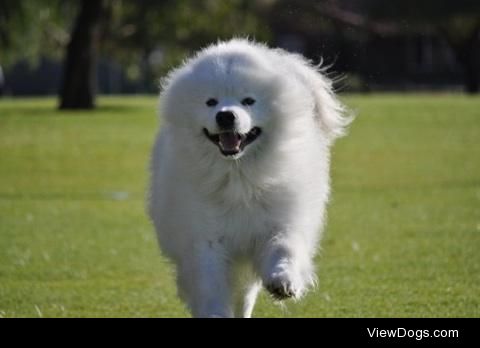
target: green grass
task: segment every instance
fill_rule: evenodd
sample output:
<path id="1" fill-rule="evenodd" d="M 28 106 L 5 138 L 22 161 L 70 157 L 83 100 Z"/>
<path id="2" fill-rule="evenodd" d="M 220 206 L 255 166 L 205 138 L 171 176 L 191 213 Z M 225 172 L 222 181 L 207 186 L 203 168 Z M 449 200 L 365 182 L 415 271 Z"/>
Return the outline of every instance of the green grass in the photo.
<path id="1" fill-rule="evenodd" d="M 348 135 L 335 145 L 333 157 L 333 195 L 329 210 L 329 221 L 318 262 L 320 287 L 300 302 L 287 304 L 285 309 L 275 306 L 264 293 L 254 311 L 255 316 L 342 317 L 480 317 L 480 98 L 441 94 L 437 95 L 379 95 L 346 97 L 346 103 L 359 113 Z M 145 214 L 144 199 L 147 180 L 148 158 L 156 127 L 156 98 L 128 98 L 100 98 L 100 108 L 93 113 L 55 111 L 55 99 L 0 99 L 0 317 L 181 317 L 189 315 L 176 297 L 173 268 L 159 254 L 153 230 Z"/>

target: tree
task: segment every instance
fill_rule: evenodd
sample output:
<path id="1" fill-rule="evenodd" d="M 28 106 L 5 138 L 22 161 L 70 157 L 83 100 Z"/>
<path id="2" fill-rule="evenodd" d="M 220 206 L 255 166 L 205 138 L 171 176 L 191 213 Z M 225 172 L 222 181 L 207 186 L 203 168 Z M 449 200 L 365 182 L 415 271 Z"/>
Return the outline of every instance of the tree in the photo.
<path id="1" fill-rule="evenodd" d="M 100 32 L 100 23 L 105 15 L 106 7 L 106 0 L 100 0 L 92 1 L 90 0 L 82 0 L 77 18 L 76 19 L 70 41 L 67 47 L 66 57 L 64 63 L 62 84 L 60 94 L 60 109 L 90 109 L 95 107 L 96 71 L 96 65 L 98 53 Z"/>
<path id="2" fill-rule="evenodd" d="M 72 2 L 61 0 L 45 0 L 29 1 L 1 0 L 0 5 L 0 61 L 7 66 L 15 62 L 27 60 L 34 65 L 41 57 L 48 57 L 59 60 L 66 48 L 63 79 L 60 96 L 60 107 L 65 109 L 88 108 L 94 108 L 96 65 L 96 58 L 98 50 L 99 27 L 107 0 L 90 1 L 82 0 L 79 6 L 72 6 Z M 77 13 L 72 33 L 68 33 L 68 27 Z"/>

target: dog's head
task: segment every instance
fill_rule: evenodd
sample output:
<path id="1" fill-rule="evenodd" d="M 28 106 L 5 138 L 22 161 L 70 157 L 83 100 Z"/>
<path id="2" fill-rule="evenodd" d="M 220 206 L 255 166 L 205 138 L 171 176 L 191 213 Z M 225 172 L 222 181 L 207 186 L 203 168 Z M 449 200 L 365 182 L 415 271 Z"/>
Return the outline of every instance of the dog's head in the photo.
<path id="1" fill-rule="evenodd" d="M 236 160 L 257 148 L 261 148 L 263 142 L 281 139 L 286 129 L 295 130 L 299 125 L 312 127 L 316 105 L 315 94 L 312 90 L 315 86 L 310 86 L 307 80 L 302 78 L 302 64 L 307 69 L 308 63 L 282 51 L 274 50 L 242 40 L 235 40 L 211 46 L 202 51 L 179 68 L 175 70 L 164 80 L 161 101 L 162 114 L 170 124 L 187 131 L 191 146 L 199 149 L 208 146 L 208 151 L 214 151 L 225 159 Z M 327 90 L 321 98 L 333 98 L 329 84 L 320 88 Z M 322 107 L 328 106 L 329 100 L 322 100 Z M 331 114 L 339 110 L 326 110 Z M 283 137 L 291 139 L 292 135 Z M 312 73 L 317 74 L 312 67 Z"/>

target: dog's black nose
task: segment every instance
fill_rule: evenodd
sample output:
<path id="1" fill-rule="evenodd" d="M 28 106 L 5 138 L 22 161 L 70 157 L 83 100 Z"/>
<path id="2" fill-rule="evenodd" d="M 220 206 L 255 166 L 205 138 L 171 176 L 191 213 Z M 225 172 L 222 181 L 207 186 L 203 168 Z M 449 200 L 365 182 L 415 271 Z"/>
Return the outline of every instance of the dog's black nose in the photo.
<path id="1" fill-rule="evenodd" d="M 234 128 L 235 118 L 235 116 L 233 112 L 229 111 L 222 111 L 217 113 L 216 117 L 216 121 L 220 129 L 223 129 L 228 130 Z"/>

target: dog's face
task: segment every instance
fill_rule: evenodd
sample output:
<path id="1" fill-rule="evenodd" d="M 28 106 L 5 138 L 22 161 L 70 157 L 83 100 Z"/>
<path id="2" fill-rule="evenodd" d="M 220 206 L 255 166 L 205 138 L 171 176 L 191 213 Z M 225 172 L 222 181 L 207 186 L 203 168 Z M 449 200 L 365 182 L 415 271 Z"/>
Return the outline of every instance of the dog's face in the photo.
<path id="1" fill-rule="evenodd" d="M 280 91 L 279 77 L 272 68 L 256 57 L 242 53 L 233 53 L 213 58 L 208 56 L 184 67 L 177 73 L 164 101 L 170 104 L 165 106 L 167 115 L 176 115 L 171 121 L 184 128 L 188 128 L 192 134 L 201 135 L 194 138 L 199 141 L 208 144 L 208 149 L 217 153 L 224 159 L 237 160 L 261 144 L 265 135 L 275 127 L 275 102 Z M 172 105 L 172 96 L 174 100 L 175 110 Z M 193 146 L 203 146 L 197 143 Z"/>

